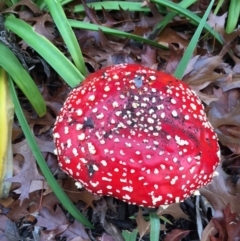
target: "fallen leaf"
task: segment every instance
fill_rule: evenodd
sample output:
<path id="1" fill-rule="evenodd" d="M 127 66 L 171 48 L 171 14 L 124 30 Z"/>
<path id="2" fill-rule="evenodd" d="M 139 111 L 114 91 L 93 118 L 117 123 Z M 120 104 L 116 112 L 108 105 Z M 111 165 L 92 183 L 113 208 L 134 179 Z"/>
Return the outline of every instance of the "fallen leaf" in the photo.
<path id="1" fill-rule="evenodd" d="M 13 153 L 16 154 L 16 153 L 21 154 L 24 158 L 24 162 L 23 166 L 21 170 L 18 174 L 11 178 L 6 179 L 6 181 L 11 182 L 16 182 L 21 184 L 20 191 L 20 195 L 19 199 L 22 203 L 24 199 L 28 198 L 29 196 L 30 187 L 33 180 L 39 180 L 44 181 L 44 179 L 42 175 L 40 175 L 37 169 L 36 162 L 27 142 L 25 138 L 24 140 L 19 143 L 13 145 Z M 47 147 L 45 151 L 49 150 L 50 147 L 45 143 L 46 147 Z"/>
<path id="2" fill-rule="evenodd" d="M 168 214 L 172 216 L 175 220 L 177 220 L 181 218 L 188 220 L 189 220 L 189 219 L 188 215 L 185 214 L 180 207 L 180 204 L 178 203 L 174 203 L 172 204 L 167 206 L 166 208 L 160 207 L 159 208 L 157 212 L 157 213 L 160 217 L 160 215 Z"/>
<path id="3" fill-rule="evenodd" d="M 240 214 L 240 208 L 239 204 L 240 194 L 233 195 L 228 192 L 229 189 L 227 185 L 227 181 L 228 175 L 224 173 L 221 166 L 219 166 L 216 171 L 218 172 L 218 175 L 213 178 L 212 182 L 208 185 L 204 187 L 199 190 L 202 195 L 210 202 L 213 207 L 214 211 L 213 216 L 215 218 L 222 218 L 223 216 L 223 211 L 229 203 L 233 212 L 236 212 Z"/>
<path id="4" fill-rule="evenodd" d="M 202 233 L 201 237 L 201 241 L 210 241 L 210 236 L 215 236 L 218 232 L 213 223 L 212 220 L 211 220 L 205 228 Z"/>
<path id="5" fill-rule="evenodd" d="M 69 241 L 79 236 L 84 240 L 89 240 L 88 234 L 87 234 L 83 225 L 77 221 L 75 219 L 74 223 L 70 223 L 67 219 L 66 216 L 62 210 L 59 206 L 60 205 L 52 206 L 52 208 L 49 204 L 48 207 L 42 207 L 37 218 L 37 225 L 41 227 L 45 227 L 47 231 L 56 232 L 53 230 L 57 229 L 61 229 L 60 226 L 67 228 L 65 229 L 64 229 L 60 236 L 62 236 L 66 237 L 67 241 Z"/>
<path id="6" fill-rule="evenodd" d="M 207 23 L 216 31 L 220 33 L 222 35 L 226 34 L 225 33 L 225 23 L 227 15 L 227 13 L 222 14 L 224 15 L 218 16 L 216 15 L 211 12 L 209 15 Z"/>
<path id="7" fill-rule="evenodd" d="M 223 210 L 223 218 L 213 218 L 212 221 L 214 225 L 218 231 L 218 233 L 217 237 L 215 236 L 210 236 L 211 241 L 214 240 L 218 241 L 222 241 L 239 240 L 240 234 L 240 226 L 239 215 L 236 213 L 232 213 L 230 207 L 230 205 L 226 205 L 228 206 Z"/>
<path id="8" fill-rule="evenodd" d="M 142 214 L 142 210 L 140 208 L 139 210 L 136 218 L 136 222 L 137 224 L 138 230 L 140 237 L 140 239 L 145 235 L 149 233 L 150 228 L 150 224 L 149 220 L 148 222 L 144 220 L 144 218 Z"/>
<path id="9" fill-rule="evenodd" d="M 174 229 L 172 230 L 166 234 L 163 240 L 164 241 L 180 241 L 185 237 L 191 232 L 190 230 Z"/>

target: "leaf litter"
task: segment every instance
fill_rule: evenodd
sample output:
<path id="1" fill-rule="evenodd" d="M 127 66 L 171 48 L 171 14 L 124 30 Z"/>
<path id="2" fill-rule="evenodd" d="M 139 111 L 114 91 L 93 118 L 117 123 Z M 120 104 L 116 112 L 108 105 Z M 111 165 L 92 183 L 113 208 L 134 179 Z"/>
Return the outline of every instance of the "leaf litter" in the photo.
<path id="1" fill-rule="evenodd" d="M 70 89 L 51 69 L 47 75 L 43 66 L 38 64 L 31 69 L 31 74 L 39 87 L 46 102 L 48 109 L 47 115 L 42 118 L 38 118 L 27 101 L 23 97 L 19 90 L 19 96 L 28 122 L 44 157 L 51 170 L 61 186 L 80 211 L 95 225 L 95 230 L 88 230 L 70 216 L 63 208 L 47 184 L 38 168 L 16 119 L 13 130 L 14 176 L 5 181 L 12 182 L 12 188 L 8 198 L 0 201 L 0 240 L 66 240 L 70 241 L 95 240 L 105 240 L 110 241 L 123 240 L 121 232 L 125 230 L 132 232 L 138 227 L 138 239 L 149 240 L 149 213 L 155 211 L 159 215 L 161 222 L 160 240 L 193 240 L 216 241 L 235 240 L 240 237 L 240 226 L 239 221 L 240 209 L 239 202 L 240 182 L 239 177 L 240 171 L 240 115 L 240 107 L 239 103 L 240 95 L 240 67 L 240 45 L 238 39 L 239 32 L 227 35 L 224 30 L 226 15 L 226 11 L 216 17 L 212 12 L 207 23 L 220 33 L 225 42 L 224 47 L 220 46 L 212 37 L 203 35 L 187 67 L 183 79 L 196 93 L 204 103 L 209 120 L 218 134 L 223 158 L 213 182 L 200 190 L 200 198 L 193 196 L 183 202 L 156 209 L 141 208 L 127 204 L 110 197 L 103 198 L 91 194 L 76 187 L 75 182 L 59 169 L 54 151 L 54 145 L 52 139 L 52 129 L 56 117 Z M 154 40 L 170 49 L 159 49 L 127 39 L 105 35 L 102 31 L 74 30 L 82 51 L 89 72 L 93 72 L 103 67 L 119 63 L 137 63 L 173 74 L 195 30 L 193 26 L 189 25 L 187 20 L 176 16 L 166 28 L 156 36 Z M 150 6 L 151 14 L 131 12 L 127 10 L 108 11 L 104 8 L 100 11 L 96 11 L 83 3 L 85 10 L 85 15 L 74 16 L 84 21 L 132 33 L 147 38 L 151 35 L 152 30 L 164 17 L 155 5 L 145 1 L 143 5 Z M 44 36 L 59 47 L 66 54 L 64 45 L 49 14 L 42 11 L 29 0 L 23 0 L 11 7 L 4 9 L 4 12 L 15 13 L 21 19 L 27 22 L 40 34 Z M 19 41 L 19 46 L 30 55 L 38 56 L 28 46 L 25 42 Z M 206 7 L 203 0 L 200 5 L 195 4 L 190 8 L 194 11 L 205 11 Z M 203 231 L 199 238 L 198 225 L 202 226 Z M 70 17 L 75 15 L 70 11 L 65 12 Z"/>

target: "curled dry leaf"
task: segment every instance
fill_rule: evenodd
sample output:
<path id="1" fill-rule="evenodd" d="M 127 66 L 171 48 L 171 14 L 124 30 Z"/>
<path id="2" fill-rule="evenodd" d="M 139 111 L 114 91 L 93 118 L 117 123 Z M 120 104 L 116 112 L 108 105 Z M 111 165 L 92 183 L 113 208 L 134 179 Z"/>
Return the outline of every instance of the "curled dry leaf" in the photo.
<path id="1" fill-rule="evenodd" d="M 177 48 L 173 45 L 169 45 L 170 54 L 167 65 L 166 64 L 166 68 L 165 72 L 170 74 L 174 73 L 175 69 L 176 71 L 177 66 L 181 59 L 183 54 L 184 50 L 183 48 Z"/>
<path id="2" fill-rule="evenodd" d="M 46 13 L 38 17 L 33 17 L 27 20 L 30 22 L 34 22 L 33 28 L 35 31 L 49 40 L 52 41 L 54 40 L 55 36 L 54 32 L 55 32 L 52 18 L 51 17 L 48 13 Z"/>
<path id="3" fill-rule="evenodd" d="M 210 236 L 215 236 L 218 232 L 213 223 L 212 220 L 211 220 L 205 228 L 202 233 L 201 237 L 201 241 L 210 241 Z"/>
<path id="4" fill-rule="evenodd" d="M 188 72 L 190 73 L 182 79 L 191 86 L 195 86 L 196 89 L 199 86 L 203 86 L 200 88 L 204 88 L 211 83 L 225 76 L 225 74 L 218 73 L 214 71 L 223 61 L 221 56 L 220 55 L 214 56 L 210 56 L 206 55 L 198 58 L 193 66 L 192 72 Z"/>
<path id="5" fill-rule="evenodd" d="M 223 211 L 226 207 L 228 203 L 229 204 L 233 212 L 236 212 L 240 214 L 240 210 L 239 201 L 240 196 L 237 192 L 235 196 L 229 193 L 229 189 L 227 183 L 227 181 L 228 175 L 224 173 L 224 172 L 220 166 L 217 169 L 218 175 L 214 177 L 213 181 L 207 186 L 203 188 L 200 189 L 200 193 L 211 203 L 215 212 L 213 213 L 213 217 L 218 218 L 222 218 L 223 216 Z"/>
<path id="6" fill-rule="evenodd" d="M 22 202 L 19 204 L 22 204 L 23 200 L 29 197 L 29 193 L 31 184 L 33 180 L 44 180 L 43 176 L 39 174 L 34 156 L 29 148 L 29 147 L 27 142 L 25 138 L 24 140 L 18 143 L 13 145 L 13 153 L 16 154 L 16 153 L 21 154 L 24 158 L 24 162 L 23 166 L 21 170 L 18 174 L 11 178 L 6 179 L 6 181 L 11 182 L 16 182 L 21 184 L 20 191 L 20 195 L 19 200 Z M 50 145 L 40 140 L 39 141 L 42 147 L 42 151 L 53 151 L 53 146 Z"/>
<path id="7" fill-rule="evenodd" d="M 61 227 L 66 227 L 63 231 L 60 236 L 65 236 L 67 240 L 68 241 L 72 240 L 72 239 L 80 236 L 81 238 L 85 240 L 89 240 L 88 234 L 86 232 L 84 226 L 75 220 L 72 224 L 67 220 L 66 216 L 62 210 L 58 205 L 54 206 L 50 206 L 44 207 L 40 210 L 39 215 L 37 218 L 37 225 L 43 227 L 45 227 L 47 231 L 53 231 L 57 229 L 57 230 Z"/>
<path id="8" fill-rule="evenodd" d="M 142 209 L 139 209 L 136 219 L 136 223 L 137 223 L 138 230 L 140 237 L 140 239 L 145 235 L 149 233 L 150 229 L 150 223 L 149 221 L 145 221 L 145 220 L 142 213 Z"/>
<path id="9" fill-rule="evenodd" d="M 240 226 L 239 215 L 236 213 L 232 213 L 231 208 L 230 210 L 230 205 L 226 205 L 228 206 L 223 210 L 223 218 L 213 218 L 212 221 L 214 225 L 218 231 L 218 235 L 216 236 L 210 236 L 211 241 L 222 241 L 239 240 L 240 234 Z"/>
<path id="10" fill-rule="evenodd" d="M 160 34 L 157 38 L 157 41 L 158 43 L 168 47 L 170 47 L 170 45 L 175 44 L 179 45 L 179 48 L 182 49 L 186 49 L 189 43 L 189 36 L 188 36 L 185 34 L 179 33 L 174 30 L 169 26 L 167 26 Z"/>
<path id="11" fill-rule="evenodd" d="M 189 217 L 184 213 L 180 207 L 180 204 L 179 203 L 175 203 L 170 205 L 168 205 L 165 209 L 164 206 L 159 207 L 158 212 L 157 210 L 157 214 L 160 216 L 161 215 L 168 214 L 172 216 L 175 220 L 177 220 L 181 218 L 188 220 L 189 220 Z"/>
<path id="12" fill-rule="evenodd" d="M 222 14 L 224 15 L 218 16 L 211 12 L 209 15 L 207 23 L 216 31 L 220 33 L 221 35 L 225 35 L 225 23 L 227 15 L 227 13 Z"/>
<path id="13" fill-rule="evenodd" d="M 18 2 L 12 6 L 8 8 L 4 11 L 4 13 L 11 12 L 19 13 L 21 16 L 21 11 L 18 11 L 18 9 L 22 9 L 24 8 L 25 10 L 26 12 L 26 9 L 27 9 L 30 15 L 28 16 L 33 16 L 35 14 L 41 14 L 42 12 L 38 7 L 38 6 L 31 1 L 29 0 L 22 0 Z M 23 7 L 27 7 L 25 8 Z"/>
<path id="14" fill-rule="evenodd" d="M 217 89 L 214 89 L 214 95 L 218 98 L 218 102 L 212 102 L 210 105 L 210 109 L 208 115 L 209 120 L 215 129 L 216 132 L 221 143 L 229 148 L 232 152 L 236 154 L 240 154 L 240 138 L 238 132 L 240 125 L 240 103 L 237 101 L 240 97 L 240 93 L 239 89 L 235 89 L 225 92 L 223 92 L 221 88 Z"/>
<path id="15" fill-rule="evenodd" d="M 75 184 L 76 182 L 72 179 L 70 179 L 70 178 L 63 182 L 63 183 L 62 187 L 65 191 L 72 202 L 77 203 L 78 201 L 82 201 L 86 204 L 86 208 L 90 206 L 90 207 L 94 208 L 93 201 L 96 201 L 102 198 L 91 193 L 85 190 L 83 191 L 79 191 L 76 186 Z"/>
<path id="16" fill-rule="evenodd" d="M 29 194 L 29 198 L 24 200 L 23 201 L 20 206 L 20 200 L 18 199 L 9 205 L 8 208 L 11 210 L 7 213 L 7 217 L 11 220 L 15 222 L 18 222 L 20 218 L 26 217 L 30 214 L 35 212 L 39 209 L 41 197 L 41 193 L 40 193 L 37 191 L 34 192 Z M 31 212 L 30 210 L 31 208 Z"/>
<path id="17" fill-rule="evenodd" d="M 168 233 L 166 235 L 163 240 L 164 241 L 180 241 L 185 237 L 191 232 L 190 230 L 174 229 L 172 230 Z"/>

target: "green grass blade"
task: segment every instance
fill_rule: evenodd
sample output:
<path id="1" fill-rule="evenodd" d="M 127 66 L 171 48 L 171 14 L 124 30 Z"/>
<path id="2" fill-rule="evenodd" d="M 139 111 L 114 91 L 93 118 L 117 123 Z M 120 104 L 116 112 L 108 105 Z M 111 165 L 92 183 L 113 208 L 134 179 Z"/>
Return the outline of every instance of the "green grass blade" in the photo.
<path id="1" fill-rule="evenodd" d="M 29 74 L 28 73 L 23 67 L 22 65 L 10 49 L 0 42 L 0 66 L 2 66 L 5 71 L 12 77 L 14 81 L 18 86 L 30 102 L 37 113 L 40 117 L 45 115 L 46 113 L 46 107 L 45 102 L 43 98 L 36 85 Z"/>
<path id="2" fill-rule="evenodd" d="M 123 230 L 122 233 L 123 236 L 125 241 L 136 241 L 138 232 L 138 230 L 134 229 L 136 230 L 131 231 L 133 232 L 126 231 L 128 230 Z"/>
<path id="3" fill-rule="evenodd" d="M 152 39 L 156 37 L 166 26 L 168 24 L 172 21 L 172 19 L 178 14 L 174 12 L 170 12 L 153 28 L 150 39 Z M 197 1 L 198 0 L 184 0 L 177 4 L 180 6 L 184 8 L 187 8 Z"/>
<path id="4" fill-rule="evenodd" d="M 216 7 L 214 11 L 214 13 L 216 16 L 219 11 L 224 2 L 224 0 L 219 0 Z"/>
<path id="5" fill-rule="evenodd" d="M 87 75 L 87 71 L 85 65 L 84 59 L 78 42 L 72 29 L 67 20 L 66 16 L 60 3 L 59 0 L 45 0 L 51 15 L 65 43 L 78 70 L 85 76 Z"/>
<path id="6" fill-rule="evenodd" d="M 10 30 L 16 34 L 20 37 L 31 47 L 42 56 L 45 61 L 49 63 L 52 67 L 64 80 L 66 82 L 72 87 L 76 86 L 85 78 L 71 62 L 46 38 L 35 32 L 33 28 L 28 24 L 23 21 L 16 18 L 12 16 L 6 18 L 5 24 L 6 28 Z"/>
<path id="7" fill-rule="evenodd" d="M 155 213 L 150 213 L 150 237 L 150 241 L 157 241 L 159 240 L 160 230 L 160 220 L 157 214 Z"/>
<path id="8" fill-rule="evenodd" d="M 120 10 L 120 6 L 123 10 L 135 11 L 140 12 L 150 12 L 150 10 L 148 7 L 144 7 L 142 6 L 142 2 L 135 2 L 117 1 L 107 1 L 103 2 L 98 2 L 88 3 L 87 6 L 95 9 L 96 10 L 102 10 L 103 7 L 106 10 Z M 76 5 L 73 10 L 73 12 L 77 13 L 78 12 L 84 12 L 85 10 L 82 4 L 78 5 Z"/>
<path id="9" fill-rule="evenodd" d="M 187 65 L 191 58 L 195 48 L 196 48 L 198 41 L 199 38 L 206 22 L 211 10 L 214 3 L 214 0 L 212 0 L 209 5 L 202 19 L 201 19 L 200 23 L 191 40 L 185 52 L 183 57 L 178 65 L 178 66 L 174 74 L 175 77 L 179 79 L 181 79 L 187 66 Z"/>
<path id="10" fill-rule="evenodd" d="M 230 3 L 228 14 L 228 16 L 226 28 L 226 33 L 230 34 L 231 33 L 234 31 L 239 20 L 240 10 L 240 4 L 239 0 L 231 0 Z"/>
<path id="11" fill-rule="evenodd" d="M 21 106 L 18 100 L 13 82 L 11 79 L 9 79 L 10 83 L 10 88 L 14 105 L 15 107 L 15 112 L 22 129 L 31 150 L 37 162 L 49 185 L 61 203 L 65 208 L 73 217 L 86 226 L 90 228 L 93 228 L 92 224 L 85 218 L 73 204 L 66 194 L 65 193 L 61 188 L 49 169 L 41 153 L 33 135 L 29 127 L 25 117 L 22 110 Z"/>
<path id="12" fill-rule="evenodd" d="M 170 1 L 162 0 L 151 0 L 149 1 L 157 4 L 162 5 L 171 9 L 179 14 L 183 15 L 187 18 L 191 20 L 197 25 L 199 25 L 201 20 L 201 18 L 192 12 L 187 9 L 186 9 L 183 7 Z M 223 44 L 223 42 L 219 34 L 206 23 L 205 22 L 204 29 L 207 31 L 214 37 L 219 41 L 219 43 Z"/>
<path id="13" fill-rule="evenodd" d="M 69 22 L 72 27 L 78 28 L 86 30 L 98 31 L 99 29 L 103 31 L 106 34 L 122 37 L 133 39 L 139 42 L 143 42 L 156 47 L 164 49 L 168 49 L 166 47 L 148 39 L 143 38 L 133 34 L 128 33 L 110 28 L 93 24 L 85 22 L 74 20 L 68 19 Z"/>

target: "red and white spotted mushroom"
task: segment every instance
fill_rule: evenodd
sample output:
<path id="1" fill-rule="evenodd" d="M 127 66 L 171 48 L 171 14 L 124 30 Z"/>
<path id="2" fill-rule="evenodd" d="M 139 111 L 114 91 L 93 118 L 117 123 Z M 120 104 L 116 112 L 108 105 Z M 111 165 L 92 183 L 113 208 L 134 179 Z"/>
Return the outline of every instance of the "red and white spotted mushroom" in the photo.
<path id="1" fill-rule="evenodd" d="M 214 171 L 220 159 L 217 137 L 205 114 L 203 106 L 198 98 L 185 83 L 167 74 L 133 64 L 122 64 L 102 69 L 89 75 L 83 83 L 72 91 L 64 104 L 56 121 L 54 129 L 54 139 L 60 167 L 73 178 L 78 181 L 89 191 L 95 194 L 113 196 L 128 203 L 151 207 L 177 202 L 186 198 L 199 188 L 209 183 L 212 179 Z"/>

